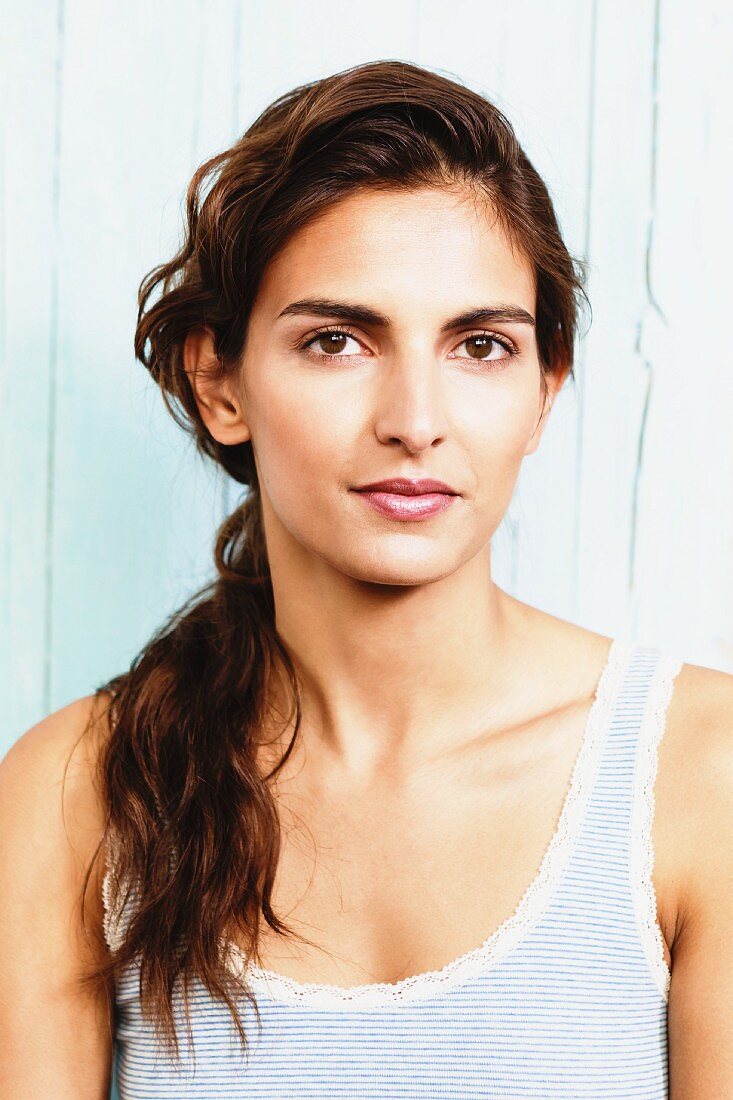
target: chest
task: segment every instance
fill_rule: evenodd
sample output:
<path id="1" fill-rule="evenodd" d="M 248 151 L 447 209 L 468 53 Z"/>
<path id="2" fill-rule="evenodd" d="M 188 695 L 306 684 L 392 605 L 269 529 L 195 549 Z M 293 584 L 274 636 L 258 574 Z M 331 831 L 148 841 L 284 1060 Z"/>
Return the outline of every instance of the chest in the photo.
<path id="1" fill-rule="evenodd" d="M 493 755 L 467 769 L 457 762 L 454 767 L 414 777 L 412 783 L 346 793 L 339 783 L 315 790 L 293 788 L 281 797 L 282 845 L 272 902 L 276 911 L 295 932 L 309 941 L 283 939 L 265 928 L 260 941 L 261 965 L 296 980 L 346 986 L 393 981 L 439 969 L 485 942 L 513 914 L 534 881 L 558 827 L 583 733 L 581 716 L 554 734 L 548 729 Z M 667 964 L 671 965 L 670 951 L 676 919 L 673 816 L 663 795 L 671 783 L 666 776 L 655 812 L 653 838 L 656 855 L 653 878 Z"/>

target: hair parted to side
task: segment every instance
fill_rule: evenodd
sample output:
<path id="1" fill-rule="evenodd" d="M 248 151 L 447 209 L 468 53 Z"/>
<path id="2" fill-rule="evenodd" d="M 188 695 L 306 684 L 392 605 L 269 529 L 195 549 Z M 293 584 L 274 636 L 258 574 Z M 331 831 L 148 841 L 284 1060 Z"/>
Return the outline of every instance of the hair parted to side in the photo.
<path id="1" fill-rule="evenodd" d="M 470 189 L 485 198 L 511 242 L 529 261 L 535 273 L 537 345 L 542 373 L 572 369 L 580 297 L 585 300 L 583 266 L 564 246 L 547 188 L 520 147 L 510 122 L 490 101 L 453 79 L 400 60 L 366 63 L 297 87 L 273 101 L 231 147 L 200 165 L 187 190 L 185 236 L 179 252 L 141 281 L 134 352 L 156 381 L 175 420 L 195 438 L 197 448 L 249 490 L 242 504 L 222 523 L 215 540 L 216 578 L 170 616 L 125 670 L 95 690 L 107 709 L 109 732 L 100 759 L 100 784 L 108 813 L 96 861 L 107 847 L 115 854 L 112 879 L 119 902 L 131 883 L 137 902 L 108 964 L 87 978 L 110 985 L 129 963 L 139 964 L 141 1002 L 168 1048 L 179 1052 L 173 992 L 181 984 L 190 1039 L 189 986 L 196 978 L 228 1006 L 245 1050 L 247 1040 L 237 1001 L 245 994 L 260 1021 L 255 996 L 227 964 L 221 948 L 233 931 L 247 958 L 261 963 L 257 947 L 263 922 L 280 935 L 297 936 L 273 912 L 271 898 L 280 847 L 278 812 L 269 784 L 292 752 L 301 722 L 301 696 L 295 670 L 274 626 L 274 605 L 251 441 L 229 446 L 217 442 L 204 426 L 183 361 L 183 341 L 195 325 L 211 328 L 222 373 L 237 371 L 244 351 L 248 320 L 264 269 L 299 227 L 356 188 L 409 189 L 430 186 Z M 279 664 L 292 691 L 293 735 L 278 765 L 266 776 L 256 766 L 255 751 L 268 709 L 267 684 Z"/>

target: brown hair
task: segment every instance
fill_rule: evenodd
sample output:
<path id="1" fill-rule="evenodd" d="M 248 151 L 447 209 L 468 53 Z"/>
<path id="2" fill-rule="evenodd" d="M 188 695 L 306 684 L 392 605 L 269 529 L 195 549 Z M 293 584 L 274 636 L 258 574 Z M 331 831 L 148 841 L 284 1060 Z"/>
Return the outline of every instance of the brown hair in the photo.
<path id="1" fill-rule="evenodd" d="M 254 995 L 226 964 L 220 948 L 233 928 L 247 958 L 260 962 L 257 946 L 263 921 L 279 934 L 296 936 L 272 911 L 271 897 L 280 847 L 278 811 L 269 784 L 290 755 L 301 723 L 301 697 L 295 669 L 275 630 L 273 597 L 251 441 L 223 446 L 204 427 L 183 362 L 184 337 L 196 325 L 211 328 L 222 373 L 237 370 L 243 353 L 249 316 L 264 269 L 293 233 L 319 212 L 357 188 L 469 187 L 487 200 L 511 242 L 529 260 L 535 275 L 537 348 L 542 372 L 571 371 L 584 270 L 564 246 L 547 188 L 523 152 L 506 117 L 487 99 L 450 78 L 403 61 L 385 60 L 360 65 L 293 89 L 272 103 L 230 148 L 206 161 L 196 171 L 187 190 L 185 239 L 173 259 L 153 269 L 141 282 L 134 352 L 160 386 L 171 415 L 195 438 L 196 446 L 249 491 L 216 533 L 216 578 L 172 614 L 125 671 L 96 689 L 108 706 L 109 734 L 100 757 L 100 780 L 108 817 L 101 845 L 114 842 L 114 883 L 118 895 L 126 883 L 136 883 L 136 907 L 109 962 L 93 976 L 107 981 L 136 959 L 139 963 L 141 1004 L 178 1054 L 172 990 L 182 978 L 189 1037 L 188 986 L 195 977 L 228 1006 L 245 1049 L 248 1042 L 235 1000 L 245 992 L 260 1020 Z M 293 736 L 277 767 L 265 776 L 256 764 L 255 749 L 267 714 L 269 677 L 279 663 L 292 691 Z"/>

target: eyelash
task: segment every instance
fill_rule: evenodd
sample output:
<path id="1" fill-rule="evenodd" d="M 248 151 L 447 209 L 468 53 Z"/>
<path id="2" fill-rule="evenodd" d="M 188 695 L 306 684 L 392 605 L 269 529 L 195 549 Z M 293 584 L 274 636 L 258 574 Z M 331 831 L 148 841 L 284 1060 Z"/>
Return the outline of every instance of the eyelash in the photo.
<path id="1" fill-rule="evenodd" d="M 343 335 L 348 336 L 360 342 L 357 334 L 345 326 L 336 328 L 328 326 L 315 332 L 305 341 L 298 345 L 299 350 L 308 352 L 308 354 L 319 360 L 336 360 L 352 358 L 354 356 L 346 356 L 339 354 L 331 354 L 315 352 L 310 349 L 310 345 L 323 335 Z M 483 330 L 466 335 L 460 343 L 464 342 L 474 336 L 487 336 L 504 348 L 507 353 L 506 359 L 510 359 L 518 355 L 518 348 L 506 337 L 493 332 Z M 487 363 L 496 365 L 503 360 L 482 360 L 471 357 L 461 356 L 477 364 Z"/>

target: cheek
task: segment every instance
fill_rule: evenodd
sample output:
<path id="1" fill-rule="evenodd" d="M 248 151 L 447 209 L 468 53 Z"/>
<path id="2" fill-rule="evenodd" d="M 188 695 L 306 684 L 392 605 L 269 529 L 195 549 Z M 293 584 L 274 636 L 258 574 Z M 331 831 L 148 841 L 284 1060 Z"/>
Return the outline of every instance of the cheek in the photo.
<path id="1" fill-rule="evenodd" d="M 495 475 L 502 471 L 507 474 L 516 473 L 539 417 L 539 390 L 530 381 L 490 389 L 478 399 L 465 406 L 464 422 L 467 426 L 468 447 L 480 461 L 479 476 L 488 468 L 494 471 Z"/>
<path id="2" fill-rule="evenodd" d="M 266 401 L 255 403 L 252 407 L 252 432 L 261 481 L 273 503 L 289 506 L 291 502 L 300 507 L 310 507 L 319 490 L 332 492 L 334 480 L 338 481 L 338 465 L 347 462 L 359 433 L 354 404 L 338 402 L 333 395 L 319 396 L 310 388 L 292 386 L 282 390 L 269 386 Z"/>
<path id="3" fill-rule="evenodd" d="M 537 388 L 530 385 L 513 385 L 494 389 L 473 405 L 470 412 L 470 425 L 464 438 L 466 461 L 470 463 L 473 486 L 473 506 L 475 522 L 483 533 L 495 531 L 509 508 L 528 444 L 539 416 Z"/>

